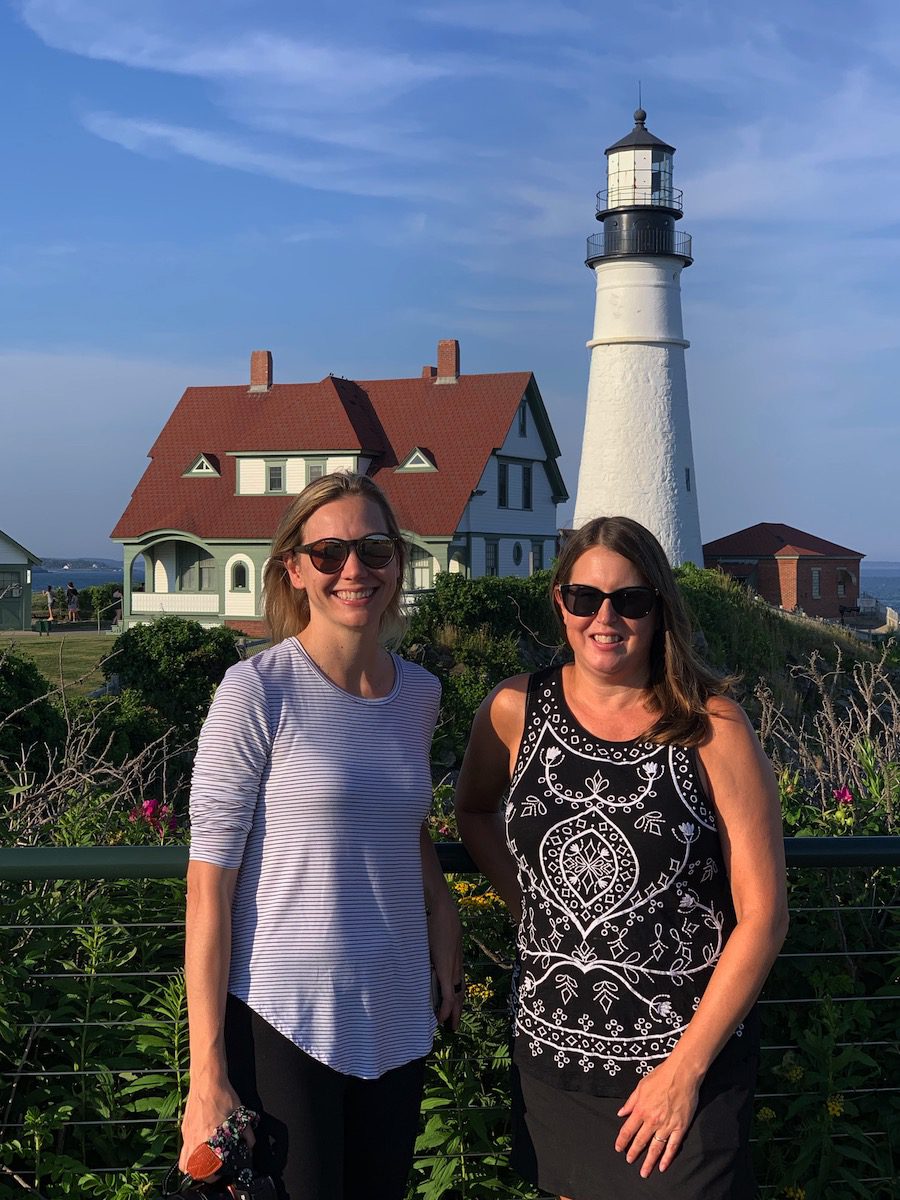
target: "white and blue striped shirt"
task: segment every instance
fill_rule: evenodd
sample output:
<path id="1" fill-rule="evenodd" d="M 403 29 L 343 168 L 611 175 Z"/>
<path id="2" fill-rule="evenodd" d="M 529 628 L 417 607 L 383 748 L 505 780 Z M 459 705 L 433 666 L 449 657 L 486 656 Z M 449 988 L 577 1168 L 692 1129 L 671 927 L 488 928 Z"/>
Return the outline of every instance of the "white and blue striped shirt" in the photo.
<path id="1" fill-rule="evenodd" d="M 387 697 L 366 700 L 341 690 L 319 669 L 295 638 L 291 638 L 229 669 L 219 687 L 200 736 L 191 789 L 191 858 L 226 868 L 239 868 L 232 913 L 232 952 L 228 989 L 308 1054 L 344 1074 L 372 1079 L 430 1051 L 435 1023 L 430 1001 L 430 972 L 419 835 L 431 804 L 430 747 L 441 689 L 434 675 L 394 655 L 395 683 Z"/>

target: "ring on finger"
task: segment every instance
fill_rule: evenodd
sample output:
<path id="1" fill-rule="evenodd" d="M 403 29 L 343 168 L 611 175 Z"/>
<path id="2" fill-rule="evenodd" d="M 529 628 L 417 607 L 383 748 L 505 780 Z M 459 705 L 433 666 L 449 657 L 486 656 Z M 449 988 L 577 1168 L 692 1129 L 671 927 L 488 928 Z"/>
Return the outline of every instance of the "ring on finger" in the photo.
<path id="1" fill-rule="evenodd" d="M 666 1136 L 660 1136 L 656 1133 L 652 1133 L 652 1140 L 663 1143 L 667 1143 L 670 1135 Z"/>

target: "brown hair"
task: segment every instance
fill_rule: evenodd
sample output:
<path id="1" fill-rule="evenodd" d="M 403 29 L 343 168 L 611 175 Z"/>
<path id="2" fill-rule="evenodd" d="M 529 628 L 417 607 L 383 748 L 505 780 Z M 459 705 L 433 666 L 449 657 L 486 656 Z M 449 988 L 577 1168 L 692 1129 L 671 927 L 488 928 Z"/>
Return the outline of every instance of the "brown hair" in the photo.
<path id="1" fill-rule="evenodd" d="M 690 619 L 670 565 L 660 544 L 651 532 L 634 520 L 623 516 L 597 517 L 566 538 L 551 579 L 551 598 L 557 617 L 562 620 L 556 595 L 557 586 L 569 581 L 577 560 L 592 547 L 602 546 L 629 560 L 658 593 L 657 610 L 658 623 L 651 647 L 649 691 L 652 709 L 659 717 L 646 735 L 648 739 L 663 744 L 697 745 L 707 738 L 711 726 L 706 707 L 709 697 L 730 693 L 734 680 L 718 676 L 700 659 L 693 648 Z"/>
<path id="2" fill-rule="evenodd" d="M 351 496 L 360 496 L 378 505 L 384 517 L 387 533 L 397 541 L 398 586 L 382 617 L 379 633 L 383 643 L 400 641 L 405 630 L 405 618 L 400 605 L 407 558 L 407 547 L 401 535 L 395 514 L 381 489 L 367 476 L 342 471 L 324 476 L 310 483 L 292 502 L 284 513 L 275 532 L 269 558 L 263 571 L 264 611 L 274 643 L 303 631 L 310 622 L 309 602 L 305 590 L 293 588 L 283 560 L 303 541 L 303 530 L 310 517 L 326 504 Z"/>

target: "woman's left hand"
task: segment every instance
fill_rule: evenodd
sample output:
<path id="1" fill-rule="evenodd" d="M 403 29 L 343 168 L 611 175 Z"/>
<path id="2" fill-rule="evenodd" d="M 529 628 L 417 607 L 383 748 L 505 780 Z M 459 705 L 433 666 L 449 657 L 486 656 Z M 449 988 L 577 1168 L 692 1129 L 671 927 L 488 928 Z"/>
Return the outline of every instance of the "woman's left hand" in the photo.
<path id="1" fill-rule="evenodd" d="M 465 995 L 465 982 L 463 970 L 461 925 L 456 907 L 446 887 L 442 887 L 433 901 L 428 920 L 428 932 L 431 961 L 440 987 L 441 1003 L 436 1015 L 439 1022 L 453 1032 L 458 1028 Z"/>
<path id="2" fill-rule="evenodd" d="M 615 1143 L 616 1152 L 626 1151 L 626 1160 L 633 1163 L 646 1151 L 639 1174 L 646 1179 L 656 1167 L 664 1172 L 677 1153 L 693 1118 L 697 1105 L 700 1079 L 681 1069 L 669 1059 L 663 1062 L 640 1081 L 618 1112 L 617 1116 L 626 1117 Z"/>

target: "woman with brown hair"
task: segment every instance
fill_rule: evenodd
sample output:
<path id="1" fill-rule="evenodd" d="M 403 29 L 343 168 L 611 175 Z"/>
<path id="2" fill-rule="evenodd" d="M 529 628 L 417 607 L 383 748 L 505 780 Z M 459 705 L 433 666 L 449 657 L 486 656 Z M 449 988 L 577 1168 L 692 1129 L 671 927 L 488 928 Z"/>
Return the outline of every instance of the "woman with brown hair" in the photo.
<path id="1" fill-rule="evenodd" d="M 192 841 L 188 879 L 186 970 L 190 1033 L 191 1083 L 183 1125 L 183 1164 L 241 1104 L 263 1115 L 256 1133 L 256 1169 L 273 1177 L 284 1200 L 399 1200 L 404 1194 L 416 1134 L 424 1064 L 436 1026 L 430 986 L 432 964 L 442 993 L 437 1018 L 456 1027 L 463 994 L 459 922 L 424 822 L 431 803 L 429 751 L 440 696 L 436 678 L 387 650 L 384 643 L 402 631 L 401 593 L 406 551 L 394 514 L 379 488 L 364 476 L 337 473 L 312 482 L 289 507 L 278 528 L 264 575 L 265 609 L 275 645 L 230 669 L 217 692 L 199 740 L 191 794 Z"/>
<path id="2" fill-rule="evenodd" d="M 726 694 L 729 685 L 701 664 L 692 648 L 689 622 L 669 564 L 654 535 L 627 517 L 592 520 L 566 540 L 552 579 L 552 600 L 573 656 L 572 663 L 504 681 L 479 709 L 456 792 L 460 831 L 470 851 L 506 902 L 518 927 L 518 958 L 514 984 L 513 1075 L 513 1163 L 530 1182 L 570 1200 L 744 1200 L 754 1194 L 747 1144 L 759 1040 L 754 1002 L 786 934 L 787 916 L 781 823 L 774 775 L 742 710 Z"/>

